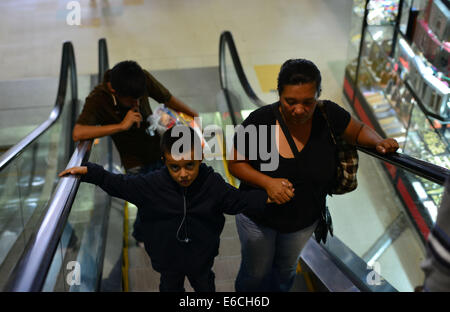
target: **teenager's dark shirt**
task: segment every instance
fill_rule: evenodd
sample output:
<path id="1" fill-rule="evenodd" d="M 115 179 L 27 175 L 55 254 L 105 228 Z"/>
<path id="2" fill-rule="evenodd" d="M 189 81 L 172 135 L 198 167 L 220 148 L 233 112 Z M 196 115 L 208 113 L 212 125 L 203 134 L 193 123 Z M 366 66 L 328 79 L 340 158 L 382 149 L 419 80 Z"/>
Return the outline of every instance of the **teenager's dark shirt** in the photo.
<path id="1" fill-rule="evenodd" d="M 139 104 L 139 110 L 143 117 L 143 121 L 138 129 L 135 124 L 128 130 L 111 135 L 114 142 L 120 155 L 122 163 L 126 169 L 128 169 L 139 166 L 145 166 L 153 163 L 161 158 L 160 147 L 160 138 L 158 134 L 151 136 L 145 132 L 149 125 L 146 121 L 147 117 L 152 114 L 148 98 L 149 96 L 160 103 L 165 103 L 170 100 L 171 95 L 169 91 L 148 72 L 144 70 L 146 78 L 146 91 Z M 86 99 L 83 109 L 76 123 L 83 125 L 107 125 L 120 123 L 124 118 L 129 109 L 122 108 L 119 104 L 115 105 L 112 94 L 108 90 L 106 83 L 110 81 L 110 71 L 106 71 L 103 83 L 96 86 Z"/>

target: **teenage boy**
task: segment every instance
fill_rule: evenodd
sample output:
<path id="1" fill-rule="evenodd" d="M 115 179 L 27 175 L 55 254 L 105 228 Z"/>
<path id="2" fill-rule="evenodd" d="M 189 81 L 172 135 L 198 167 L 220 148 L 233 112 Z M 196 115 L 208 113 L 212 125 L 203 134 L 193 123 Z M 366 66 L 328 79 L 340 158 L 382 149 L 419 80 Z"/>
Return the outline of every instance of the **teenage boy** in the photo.
<path id="1" fill-rule="evenodd" d="M 82 174 L 82 181 L 98 185 L 109 194 L 123 199 L 135 204 L 141 211 L 145 248 L 151 259 L 152 267 L 161 274 L 160 283 L 160 291 L 184 291 L 184 280 L 186 275 L 195 291 L 215 291 L 214 274 L 211 270 L 219 249 L 220 237 L 225 222 L 224 213 L 235 215 L 243 211 L 264 209 L 268 196 L 264 190 L 240 191 L 227 183 L 210 167 L 202 163 L 201 144 L 200 139 L 191 128 L 184 126 L 175 126 L 165 132 L 160 143 L 165 165 L 161 170 L 151 172 L 145 175 L 128 175 L 112 174 L 96 164 L 88 163 L 84 166 L 71 168 L 61 172 L 59 176 Z M 181 146 L 181 151 L 175 151 L 177 146 Z"/>
<path id="2" fill-rule="evenodd" d="M 168 107 L 194 117 L 198 116 L 197 112 L 193 110 L 174 96 L 158 81 L 147 71 L 142 69 L 135 61 L 122 61 L 106 72 L 102 83 L 95 87 L 86 99 L 86 102 L 73 130 L 73 140 L 77 141 L 107 136 L 111 136 L 118 151 L 123 165 L 127 174 L 145 173 L 161 168 L 163 164 L 160 159 L 161 154 L 159 147 L 160 138 L 158 134 L 151 136 L 146 131 L 148 127 L 147 117 L 152 114 L 149 102 L 149 97 L 160 103 L 164 103 Z M 140 228 L 140 214 L 138 210 L 134 227 L 133 236 L 139 244 L 143 240 Z"/>

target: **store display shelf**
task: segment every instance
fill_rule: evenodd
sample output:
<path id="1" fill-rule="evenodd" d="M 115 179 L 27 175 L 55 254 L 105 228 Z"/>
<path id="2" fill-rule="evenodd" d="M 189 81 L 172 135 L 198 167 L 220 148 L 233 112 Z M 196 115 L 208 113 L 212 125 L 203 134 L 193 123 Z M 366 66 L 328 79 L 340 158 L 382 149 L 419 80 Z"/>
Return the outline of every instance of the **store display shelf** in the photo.
<path id="1" fill-rule="evenodd" d="M 418 195 L 413 183 L 418 181 L 416 177 L 400 169 L 393 167 L 386 162 L 383 167 L 394 186 L 406 208 L 407 212 L 418 232 L 421 233 L 421 238 L 424 242 L 432 223 L 432 218 L 429 217 L 429 209 L 425 207 L 424 201 L 429 206 L 433 206 L 428 203 L 430 196 L 436 203 L 439 199 L 438 195 L 427 193 L 424 185 L 423 187 L 428 197 L 427 200 L 422 200 Z M 372 108 L 363 92 L 367 92 L 371 89 L 358 88 L 351 76 L 351 72 L 347 67 L 344 83 L 344 94 L 351 104 L 356 114 L 362 121 L 369 125 L 384 137 L 388 137 L 387 136 L 376 117 Z M 396 138 L 401 145 L 405 143 L 406 135 L 400 138 Z M 378 87 L 378 91 L 382 90 Z M 384 93 L 380 94 L 384 97 Z"/>
<path id="2" fill-rule="evenodd" d="M 450 168 L 450 159 L 448 151 L 445 147 L 438 143 L 430 143 L 430 139 L 426 137 L 429 134 L 435 137 L 436 134 L 431 130 L 423 135 L 424 131 L 417 130 L 413 131 L 408 131 L 408 136 L 412 146 L 405 150 L 408 154 L 416 156 L 418 158 L 442 167 L 448 169 Z M 436 139 L 433 140 L 436 142 Z"/>
<path id="3" fill-rule="evenodd" d="M 372 86 L 369 88 L 361 88 L 362 93 L 369 107 L 386 136 L 396 138 L 401 143 L 405 141 L 406 127 L 404 123 L 401 119 L 399 119 L 394 107 L 384 91 L 383 86 L 379 84 L 381 78 L 377 77 L 365 58 L 361 64 L 363 64 L 364 68 L 369 74 L 368 75 L 373 82 Z"/>
<path id="4" fill-rule="evenodd" d="M 450 168 L 450 134 L 446 129 L 450 119 L 450 107 L 447 102 L 450 98 L 446 77 L 436 71 L 440 67 L 432 68 L 433 58 L 428 63 L 426 58 L 434 54 L 432 49 L 420 44 L 431 40 L 426 31 L 422 37 L 417 38 L 414 32 L 422 17 L 417 10 L 425 10 L 425 6 L 418 6 L 412 1 L 399 1 L 371 0 L 369 1 L 355 1 L 350 42 L 352 53 L 348 53 L 348 60 L 344 80 L 344 93 L 357 116 L 384 137 L 394 137 L 399 141 L 402 153 L 445 168 Z M 434 221 L 442 196 L 443 186 L 420 178 L 413 174 L 384 162 L 384 168 L 404 205 L 407 212 L 421 236 L 425 240 Z M 354 52 L 357 35 L 358 30 L 362 33 L 358 53 Z M 413 6 L 415 11 L 410 11 Z"/>
<path id="5" fill-rule="evenodd" d="M 442 124 L 450 124 L 450 118 L 443 118 L 443 117 L 432 112 L 425 106 L 422 100 L 417 94 L 415 88 L 410 84 L 412 83 L 408 80 L 410 79 L 405 79 L 404 82 L 405 85 L 409 90 L 413 96 L 415 100 L 416 100 L 419 107 L 426 115 L 435 119 L 441 123 Z"/>
<path id="6" fill-rule="evenodd" d="M 415 99 L 418 103 L 420 108 L 426 115 L 435 119 L 442 124 L 446 124 L 450 123 L 450 115 L 446 117 L 444 105 L 449 106 L 446 100 L 448 97 L 448 83 L 441 80 L 436 77 L 444 77 L 443 73 L 436 71 L 434 67 L 428 61 L 415 45 L 411 45 L 404 36 L 403 32 L 399 32 L 400 36 L 398 43 L 398 51 L 395 60 L 397 66 L 405 72 L 403 79 L 404 83 L 412 94 Z M 424 105 L 424 99 L 429 105 Z M 431 110 L 428 106 L 432 107 L 435 112 Z"/>

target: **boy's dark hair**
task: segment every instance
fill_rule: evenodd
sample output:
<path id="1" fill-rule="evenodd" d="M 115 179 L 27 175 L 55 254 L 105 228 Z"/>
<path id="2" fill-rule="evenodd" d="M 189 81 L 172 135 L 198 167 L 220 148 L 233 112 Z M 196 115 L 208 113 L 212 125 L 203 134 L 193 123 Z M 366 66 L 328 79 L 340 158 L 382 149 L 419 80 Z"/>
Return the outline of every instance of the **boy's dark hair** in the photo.
<path id="1" fill-rule="evenodd" d="M 279 73 L 278 78 L 278 84 L 277 89 L 280 96 L 282 92 L 285 85 L 294 85 L 315 82 L 317 94 L 319 98 L 321 91 L 321 75 L 320 71 L 314 63 L 308 60 L 304 59 L 288 59 L 282 66 Z"/>
<path id="2" fill-rule="evenodd" d="M 177 144 L 182 144 L 178 150 L 180 154 L 184 154 L 194 149 L 194 159 L 198 160 L 202 158 L 202 150 L 201 139 L 194 130 L 190 127 L 183 125 L 175 125 L 163 133 L 161 140 L 161 149 L 162 157 L 165 158 L 165 153 L 171 154 L 172 147 L 179 139 L 184 140 Z M 184 150 L 188 148 L 190 150 Z"/>
<path id="3" fill-rule="evenodd" d="M 134 61 L 122 61 L 114 66 L 111 71 L 110 77 L 110 81 L 112 88 L 116 91 L 119 96 L 130 97 L 137 99 L 143 95 L 145 91 L 146 83 L 146 78 L 144 73 L 141 67 Z"/>

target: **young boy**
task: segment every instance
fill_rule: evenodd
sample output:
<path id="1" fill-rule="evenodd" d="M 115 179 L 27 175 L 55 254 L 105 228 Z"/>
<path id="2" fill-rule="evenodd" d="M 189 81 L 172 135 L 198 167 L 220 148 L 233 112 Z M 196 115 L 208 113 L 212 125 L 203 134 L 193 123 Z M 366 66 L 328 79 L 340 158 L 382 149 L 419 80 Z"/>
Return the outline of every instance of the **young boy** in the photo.
<path id="1" fill-rule="evenodd" d="M 165 166 L 160 170 L 143 175 L 128 175 L 112 174 L 96 164 L 88 163 L 84 166 L 71 168 L 61 172 L 59 176 L 82 174 L 82 181 L 98 185 L 109 194 L 123 199 L 136 205 L 140 210 L 143 224 L 145 249 L 150 257 L 153 269 L 161 273 L 160 284 L 160 291 L 184 291 L 184 280 L 186 275 L 195 291 L 215 291 L 214 274 L 211 269 L 219 249 L 220 237 L 225 222 L 224 213 L 235 215 L 245 210 L 264 209 L 268 196 L 264 190 L 241 191 L 226 183 L 221 176 L 200 160 L 194 160 L 195 148 L 201 148 L 200 139 L 191 128 L 184 126 L 175 126 L 165 132 L 161 141 L 161 149 Z M 180 152 L 172 152 L 176 141 L 190 144 L 181 145 L 186 149 Z M 190 137 L 187 141 L 186 135 L 176 136 L 175 129 L 181 130 Z"/>

